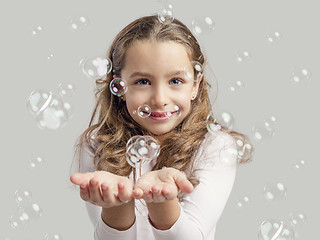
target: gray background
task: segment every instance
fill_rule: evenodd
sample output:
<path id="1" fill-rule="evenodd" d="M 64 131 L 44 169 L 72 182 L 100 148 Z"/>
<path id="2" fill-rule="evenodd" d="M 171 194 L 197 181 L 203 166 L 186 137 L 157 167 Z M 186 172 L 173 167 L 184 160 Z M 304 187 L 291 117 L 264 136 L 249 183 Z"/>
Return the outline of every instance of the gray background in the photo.
<path id="1" fill-rule="evenodd" d="M 319 208 L 319 176 L 317 172 L 319 168 L 319 70 L 319 25 L 320 19 L 316 0 L 282 0 L 204 1 L 191 1 L 175 0 L 173 4 L 176 17 L 190 27 L 194 16 L 211 16 L 216 24 L 216 31 L 199 39 L 208 57 L 219 84 L 217 108 L 229 111 L 234 117 L 236 130 L 246 134 L 251 138 L 255 148 L 254 162 L 239 166 L 233 191 L 218 225 L 216 240 L 245 239 L 258 239 L 257 234 L 262 220 L 277 219 L 287 222 L 290 212 L 303 212 L 307 217 L 307 223 L 297 231 L 302 239 L 314 239 L 318 238 Z M 63 239 L 93 239 L 93 230 L 79 194 L 69 181 L 69 169 L 72 161 L 74 141 L 87 126 L 94 105 L 93 81 L 85 76 L 79 68 L 79 61 L 83 58 L 104 54 L 116 33 L 135 18 L 158 12 L 159 2 L 149 0 L 125 1 L 80 0 L 58 1 L 19 1 L 13 0 L 0 2 L 1 56 L 1 143 L 2 169 L 1 174 L 0 239 L 17 239 L 21 240 L 42 239 L 46 233 L 60 233 Z M 65 127 L 56 131 L 40 130 L 26 108 L 26 103 L 30 93 L 38 89 L 56 91 L 59 82 L 75 84 L 77 93 L 70 100 L 74 108 L 74 116 Z M 23 230 L 12 230 L 9 225 L 9 218 L 18 208 L 13 196 L 16 189 L 29 189 L 32 193 L 32 199 L 42 207 L 43 215 L 39 220 L 27 224 Z M 276 135 L 271 139 L 258 143 L 252 138 L 251 127 L 268 116 L 277 116 Z M 263 198 L 263 186 L 270 181 L 282 181 L 287 188 L 287 198 L 276 202 L 269 202 Z M 294 85 L 291 80 L 291 72 L 294 67 L 309 68 L 313 75 L 308 84 Z M 91 21 L 87 28 L 76 32 L 70 30 L 69 17 L 84 15 Z M 45 161 L 42 167 L 32 170 L 27 167 L 29 160 L 40 155 Z M 246 86 L 233 93 L 228 89 L 228 81 L 233 81 L 241 80 Z M 273 45 L 267 41 L 267 34 L 279 31 L 283 37 Z M 248 60 L 240 64 L 236 62 L 236 53 L 246 51 L 252 55 Z M 250 205 L 239 209 L 236 202 L 244 196 L 250 197 Z M 294 163 L 303 159 L 307 164 L 305 168 L 297 171 L 293 169 Z M 43 31 L 36 36 L 32 36 L 32 28 L 42 25 Z M 47 59 L 50 54 L 55 54 L 51 60 Z"/>

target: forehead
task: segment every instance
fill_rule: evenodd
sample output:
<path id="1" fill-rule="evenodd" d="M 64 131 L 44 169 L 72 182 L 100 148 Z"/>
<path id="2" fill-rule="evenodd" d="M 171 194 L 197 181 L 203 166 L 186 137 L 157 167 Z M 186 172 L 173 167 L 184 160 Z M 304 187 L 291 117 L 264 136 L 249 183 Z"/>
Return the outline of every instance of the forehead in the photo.
<path id="1" fill-rule="evenodd" d="M 161 42 L 153 41 L 137 41 L 128 48 L 126 53 L 123 71 L 132 71 L 165 72 L 178 69 L 182 69 L 190 63 L 190 58 L 186 47 L 182 44 L 171 41 L 165 41 Z"/>

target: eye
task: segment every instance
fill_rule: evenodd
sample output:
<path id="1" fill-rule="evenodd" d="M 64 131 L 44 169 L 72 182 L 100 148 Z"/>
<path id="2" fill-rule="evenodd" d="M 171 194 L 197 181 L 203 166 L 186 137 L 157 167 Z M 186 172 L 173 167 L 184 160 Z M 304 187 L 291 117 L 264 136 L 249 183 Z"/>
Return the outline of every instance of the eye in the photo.
<path id="1" fill-rule="evenodd" d="M 175 79 L 171 79 L 170 82 L 171 85 L 181 85 L 183 82 L 184 81 L 178 78 L 173 78 Z"/>
<path id="2" fill-rule="evenodd" d="M 150 81 L 146 79 L 139 79 L 139 80 L 135 82 L 135 84 L 140 85 L 150 85 Z"/>

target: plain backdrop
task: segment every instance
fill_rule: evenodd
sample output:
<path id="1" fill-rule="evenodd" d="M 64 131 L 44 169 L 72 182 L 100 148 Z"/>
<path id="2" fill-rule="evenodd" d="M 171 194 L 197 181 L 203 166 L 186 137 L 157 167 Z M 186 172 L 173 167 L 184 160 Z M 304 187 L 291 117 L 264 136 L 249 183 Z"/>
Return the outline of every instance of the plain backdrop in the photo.
<path id="1" fill-rule="evenodd" d="M 187 0 L 172 1 L 175 17 L 190 27 L 193 19 L 200 16 L 209 16 L 215 21 L 215 31 L 198 38 L 215 74 L 219 87 L 216 109 L 227 111 L 233 115 L 235 129 L 249 136 L 255 148 L 255 154 L 251 163 L 239 166 L 233 190 L 217 227 L 216 240 L 247 239 L 258 239 L 259 226 L 264 220 L 273 219 L 287 223 L 292 212 L 305 214 L 307 218 L 305 225 L 295 230 L 299 235 L 299 239 L 314 239 L 318 238 L 319 210 L 319 123 L 320 119 L 319 108 L 319 44 L 320 40 L 319 25 L 320 19 L 316 0 L 284 0 L 280 1 L 246 0 L 241 1 L 231 0 L 220 1 L 208 0 L 193 1 Z M 105 54 L 112 40 L 121 29 L 136 18 L 156 13 L 160 8 L 160 2 L 149 0 L 88 1 L 80 0 L 58 1 L 38 0 L 21 1 L 0 1 L 0 12 L 1 122 L 1 170 L 0 239 L 20 240 L 43 239 L 46 233 L 59 233 L 63 239 L 93 239 L 93 229 L 78 191 L 69 181 L 69 171 L 73 156 L 73 147 L 77 137 L 87 128 L 94 104 L 94 81 L 83 74 L 79 66 L 80 59 Z M 59 83 L 72 83 L 76 88 L 75 95 L 68 100 L 73 106 L 74 114 L 65 127 L 54 131 L 39 129 L 33 117 L 26 108 L 27 99 L 32 91 L 41 89 L 56 92 Z M 27 223 L 22 230 L 13 230 L 9 223 L 10 216 L 18 210 L 14 195 L 17 189 L 28 189 L 32 194 L 32 200 L 40 205 L 44 213 L 38 220 Z M 251 128 L 274 115 L 277 123 L 274 137 L 258 142 L 253 137 Z M 286 198 L 271 203 L 264 198 L 264 187 L 267 183 L 281 181 L 287 189 Z M 308 83 L 294 84 L 292 80 L 292 70 L 306 68 L 312 73 Z M 88 27 L 72 32 L 69 20 L 84 15 L 89 21 Z M 42 157 L 44 164 L 32 170 L 28 168 L 29 161 L 37 157 Z M 282 38 L 272 43 L 268 41 L 268 35 L 278 31 Z M 237 54 L 248 51 L 251 55 L 241 63 L 237 62 Z M 244 86 L 232 92 L 229 87 L 237 81 L 241 81 Z M 307 163 L 301 170 L 294 169 L 295 163 L 302 160 Z M 249 203 L 239 208 L 237 202 L 242 201 L 243 197 L 249 197 Z M 39 26 L 43 28 L 35 36 L 31 32 Z"/>

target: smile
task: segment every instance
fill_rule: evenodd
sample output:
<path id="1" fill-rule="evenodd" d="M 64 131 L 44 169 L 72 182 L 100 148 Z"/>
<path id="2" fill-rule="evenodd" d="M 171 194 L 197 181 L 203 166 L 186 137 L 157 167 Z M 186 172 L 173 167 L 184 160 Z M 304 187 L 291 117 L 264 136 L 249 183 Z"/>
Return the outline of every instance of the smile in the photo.
<path id="1" fill-rule="evenodd" d="M 164 121 L 169 119 L 171 115 L 175 112 L 168 112 L 166 115 L 165 112 L 152 112 L 149 117 L 150 118 L 153 120 L 160 121 Z"/>

